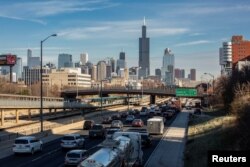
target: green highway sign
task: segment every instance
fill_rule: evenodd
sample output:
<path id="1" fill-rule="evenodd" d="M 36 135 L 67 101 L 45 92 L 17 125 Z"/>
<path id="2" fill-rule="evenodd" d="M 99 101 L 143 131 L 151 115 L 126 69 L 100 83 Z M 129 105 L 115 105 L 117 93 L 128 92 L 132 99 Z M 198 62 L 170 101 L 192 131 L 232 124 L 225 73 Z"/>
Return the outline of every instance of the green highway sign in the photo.
<path id="1" fill-rule="evenodd" d="M 186 96 L 184 97 L 189 96 L 197 96 L 197 90 L 193 88 L 176 88 L 176 96 Z"/>

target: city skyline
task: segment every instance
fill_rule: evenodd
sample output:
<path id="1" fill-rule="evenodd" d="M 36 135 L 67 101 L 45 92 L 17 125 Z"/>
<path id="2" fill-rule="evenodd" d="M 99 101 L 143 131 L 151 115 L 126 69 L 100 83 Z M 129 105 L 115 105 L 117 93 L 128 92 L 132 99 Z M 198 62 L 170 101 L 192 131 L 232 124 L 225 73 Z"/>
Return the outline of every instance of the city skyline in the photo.
<path id="1" fill-rule="evenodd" d="M 182 1 L 167 1 L 159 0 L 155 2 L 149 1 L 121 1 L 104 0 L 92 1 L 82 1 L 78 0 L 68 1 L 37 1 L 35 2 L 26 0 L 21 3 L 17 1 L 6 2 L 0 1 L 0 18 L 1 30 L 0 53 L 12 53 L 22 58 L 24 66 L 28 63 L 25 60 L 27 53 L 27 49 L 31 49 L 35 57 L 40 56 L 40 48 L 39 44 L 42 39 L 50 34 L 57 33 L 58 37 L 45 43 L 44 48 L 44 63 L 51 62 L 58 64 L 57 60 L 59 53 L 65 53 L 72 54 L 74 63 L 78 60 L 81 53 L 86 52 L 89 54 L 89 60 L 95 64 L 100 60 L 110 57 L 118 58 L 119 53 L 123 47 L 129 67 L 138 66 L 138 39 L 141 34 L 141 26 L 143 23 L 143 17 L 146 17 L 147 32 L 147 36 L 151 38 L 150 45 L 150 65 L 151 69 L 150 74 L 154 74 L 154 70 L 161 67 L 161 63 L 165 48 L 170 48 L 175 54 L 176 62 L 175 66 L 187 70 L 193 68 L 197 69 L 197 81 L 204 72 L 209 72 L 217 76 L 220 74 L 219 58 L 219 49 L 223 41 L 230 41 L 231 36 L 236 35 L 243 35 L 245 39 L 249 39 L 248 32 L 249 23 L 247 21 L 250 10 L 250 3 L 243 1 L 223 0 L 218 2 L 213 0 L 205 3 L 194 0 L 188 2 Z"/>

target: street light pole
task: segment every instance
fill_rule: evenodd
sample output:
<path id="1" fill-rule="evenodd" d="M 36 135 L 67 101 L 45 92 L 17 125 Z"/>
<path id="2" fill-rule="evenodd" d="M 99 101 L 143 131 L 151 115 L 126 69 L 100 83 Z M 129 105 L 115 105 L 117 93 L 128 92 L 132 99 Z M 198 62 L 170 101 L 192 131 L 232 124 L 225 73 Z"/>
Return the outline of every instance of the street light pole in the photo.
<path id="1" fill-rule="evenodd" d="M 203 74 L 208 75 L 212 77 L 213 78 L 212 83 L 212 87 L 213 93 L 214 95 L 214 75 L 213 75 L 210 73 L 205 73 Z"/>
<path id="2" fill-rule="evenodd" d="M 40 65 L 40 119 L 41 125 L 40 129 L 41 127 L 40 131 L 43 132 L 43 80 L 42 82 L 43 78 L 42 74 L 43 72 L 42 73 L 43 68 L 42 70 L 43 60 L 43 42 L 45 42 L 48 38 L 52 37 L 56 37 L 57 35 L 58 34 L 53 34 L 47 37 L 43 40 L 40 43 L 41 50 Z"/>
<path id="3" fill-rule="evenodd" d="M 101 80 L 101 92 L 100 90 L 101 94 L 101 116 L 102 114 L 103 110 L 102 112 L 103 108 L 103 104 L 102 106 L 103 101 L 102 94 L 102 81 L 104 80 Z"/>

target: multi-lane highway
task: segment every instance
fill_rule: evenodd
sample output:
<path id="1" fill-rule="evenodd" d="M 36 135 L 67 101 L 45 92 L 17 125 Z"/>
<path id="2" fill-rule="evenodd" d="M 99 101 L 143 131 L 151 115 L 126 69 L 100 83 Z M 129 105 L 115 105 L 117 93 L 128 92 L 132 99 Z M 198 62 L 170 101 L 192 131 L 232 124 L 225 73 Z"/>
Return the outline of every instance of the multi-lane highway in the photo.
<path id="1" fill-rule="evenodd" d="M 62 138 L 60 138 L 45 144 L 42 152 L 37 152 L 36 154 L 32 155 L 27 154 L 13 155 L 0 160 L 0 163 L 2 167 L 45 167 L 43 166 L 50 167 L 59 167 L 64 165 L 64 159 L 66 152 L 67 151 L 62 151 L 60 144 L 60 139 Z M 89 139 L 88 136 L 88 131 L 84 130 L 83 130 L 79 128 L 79 133 L 83 135 L 86 141 L 86 144 L 84 149 L 88 150 L 96 146 L 104 140 L 100 139 Z M 145 163 L 157 145 L 161 138 L 161 136 L 153 136 L 152 146 L 149 148 L 143 148 L 144 155 L 143 156 L 144 163 Z M 166 125 L 165 130 L 167 129 L 167 125 L 169 125 L 170 124 L 172 120 L 169 120 Z M 124 128 L 125 132 L 129 126 L 125 127 Z"/>
<path id="2" fill-rule="evenodd" d="M 37 152 L 36 154 L 32 155 L 26 154 L 14 155 L 4 158 L 0 160 L 1 167 L 34 167 L 41 167 L 45 166 L 48 167 L 57 167 L 64 166 L 64 161 L 65 155 L 67 151 L 63 151 L 61 148 L 60 143 L 61 137 L 52 141 L 45 144 L 44 143 L 43 151 L 41 152 Z M 95 149 L 98 149 L 98 144 L 102 142 L 104 140 L 100 139 L 89 139 L 88 136 L 88 131 L 86 130 L 82 130 L 82 127 L 80 127 L 76 129 L 72 129 L 65 133 L 70 133 L 75 132 L 79 133 L 84 136 L 86 142 L 85 147 L 84 149 L 89 150 L 91 154 L 91 152 L 95 151 Z M 145 164 L 148 159 L 153 151 L 156 147 L 160 140 L 162 136 L 160 135 L 154 135 L 153 138 L 152 142 L 152 146 L 148 148 L 143 148 L 143 163 Z M 175 118 L 175 117 L 171 118 L 173 119 L 167 120 L 164 130 L 166 131 L 168 127 Z M 125 127 L 122 129 L 125 131 L 129 128 L 130 128 L 131 125 L 125 123 Z M 148 118 L 144 117 L 142 118 L 146 127 L 146 121 L 147 119 Z M 111 126 L 109 125 L 104 125 L 107 126 Z M 139 115 L 136 117 L 140 117 Z"/>

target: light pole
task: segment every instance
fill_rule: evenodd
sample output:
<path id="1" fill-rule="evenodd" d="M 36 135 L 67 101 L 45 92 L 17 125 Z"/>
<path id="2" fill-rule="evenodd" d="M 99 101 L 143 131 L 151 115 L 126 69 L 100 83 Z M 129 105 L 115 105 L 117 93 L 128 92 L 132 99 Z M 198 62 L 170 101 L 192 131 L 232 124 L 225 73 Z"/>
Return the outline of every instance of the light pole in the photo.
<path id="1" fill-rule="evenodd" d="M 128 101 L 128 110 L 129 112 L 129 107 L 130 103 L 129 105 L 130 101 L 129 103 L 129 96 L 130 98 L 129 93 L 129 85 L 130 87 L 129 82 L 128 80 L 127 88 L 128 92 L 127 96 L 128 100 L 127 103 Z"/>
<path id="2" fill-rule="evenodd" d="M 56 37 L 57 35 L 58 34 L 53 34 L 47 37 L 43 40 L 40 43 L 41 48 L 40 67 L 40 119 L 41 125 L 40 129 L 42 133 L 43 131 L 43 80 L 42 82 L 43 78 L 42 75 L 43 71 L 42 73 L 43 58 L 43 42 L 45 42 L 48 38 L 52 37 Z"/>
<path id="3" fill-rule="evenodd" d="M 214 93 L 214 75 L 213 75 L 210 73 L 205 73 L 203 74 L 208 75 L 212 77 L 213 79 L 212 84 L 213 88 L 212 86 L 213 95 Z"/>

